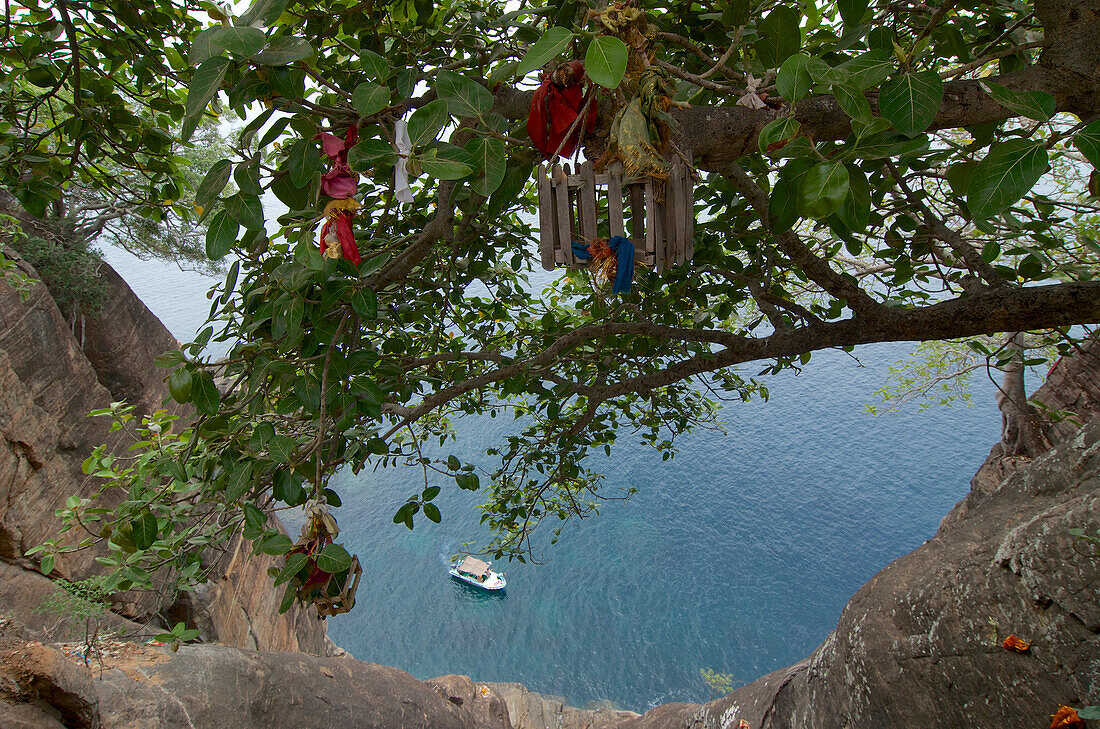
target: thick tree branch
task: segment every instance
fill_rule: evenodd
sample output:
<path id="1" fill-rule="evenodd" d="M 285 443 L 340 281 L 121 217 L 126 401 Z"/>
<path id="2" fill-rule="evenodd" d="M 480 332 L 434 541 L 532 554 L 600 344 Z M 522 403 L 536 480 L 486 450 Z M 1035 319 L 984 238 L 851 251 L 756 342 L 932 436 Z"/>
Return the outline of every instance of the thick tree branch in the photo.
<path id="1" fill-rule="evenodd" d="M 457 398 L 518 375 L 545 378 L 545 373 L 575 348 L 590 341 L 625 335 L 658 337 L 667 341 L 700 342 L 720 345 L 720 350 L 701 354 L 663 369 L 598 387 L 574 382 L 569 391 L 602 401 L 628 393 L 643 393 L 707 372 L 749 362 L 795 356 L 818 350 L 882 342 L 955 339 L 999 332 L 1046 329 L 1075 324 L 1100 323 L 1100 281 L 1023 288 L 1003 287 L 917 309 L 885 309 L 890 313 L 870 319 L 854 318 L 775 331 L 770 337 L 754 339 L 729 332 L 672 327 L 642 322 L 615 322 L 582 327 L 562 336 L 542 352 L 448 387 L 428 397 L 414 407 L 400 410 L 401 421 L 383 437 L 387 438 L 410 423 Z"/>

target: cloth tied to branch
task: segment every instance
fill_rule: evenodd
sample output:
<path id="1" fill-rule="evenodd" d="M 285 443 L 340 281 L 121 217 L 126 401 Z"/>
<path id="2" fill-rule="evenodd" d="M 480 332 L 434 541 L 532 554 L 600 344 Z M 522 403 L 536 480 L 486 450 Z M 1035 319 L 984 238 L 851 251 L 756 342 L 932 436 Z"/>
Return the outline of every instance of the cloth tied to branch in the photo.
<path id="1" fill-rule="evenodd" d="M 572 134 L 570 132 L 582 111 L 591 93 L 586 94 L 582 85 L 585 78 L 584 63 L 579 60 L 573 60 L 561 66 L 551 73 L 542 73 L 540 86 L 533 95 L 527 126 L 530 137 L 545 159 L 553 159 L 560 146 L 560 155 L 567 158 L 573 155 L 582 132 L 593 133 L 596 121 L 596 104 L 590 104 L 587 118 L 578 123 Z"/>
<path id="2" fill-rule="evenodd" d="M 612 294 L 630 293 L 634 272 L 634 245 L 630 239 L 622 236 L 614 236 L 607 240 L 597 239 L 589 244 L 572 242 L 573 253 L 578 259 L 590 261 L 590 267 L 599 278 L 612 281 Z"/>
<path id="3" fill-rule="evenodd" d="M 360 205 L 353 197 L 357 191 L 358 175 L 349 168 L 347 161 L 348 150 L 358 142 L 357 127 L 353 124 L 348 129 L 343 139 L 325 131 L 317 135 L 321 140 L 323 150 L 331 163 L 331 168 L 322 177 L 322 192 L 332 199 L 326 206 L 324 213 L 326 219 L 320 234 L 319 246 L 323 256 L 327 258 L 345 258 L 357 266 L 362 262 L 352 227 L 352 219 Z"/>
<path id="4" fill-rule="evenodd" d="M 411 141 L 408 134 L 406 120 L 397 120 L 394 126 L 395 145 L 399 155 L 395 168 L 395 179 L 394 186 L 396 199 L 400 202 L 409 203 L 413 201 L 413 195 L 408 180 L 408 173 L 406 165 L 406 160 L 412 149 Z"/>
<path id="5" fill-rule="evenodd" d="M 766 104 L 760 95 L 759 91 L 759 87 L 762 83 L 762 79 L 757 79 L 749 74 L 746 81 L 746 92 L 736 103 L 739 105 L 753 109 L 761 109 L 766 108 Z"/>

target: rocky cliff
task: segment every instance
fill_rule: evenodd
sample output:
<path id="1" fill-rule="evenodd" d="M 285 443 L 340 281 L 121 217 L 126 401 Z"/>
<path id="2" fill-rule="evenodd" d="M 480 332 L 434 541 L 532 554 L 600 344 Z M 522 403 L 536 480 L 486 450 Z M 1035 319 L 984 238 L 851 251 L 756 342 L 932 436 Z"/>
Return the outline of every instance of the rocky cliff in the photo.
<path id="1" fill-rule="evenodd" d="M 168 394 L 162 372 L 152 363 L 155 356 L 178 344 L 114 271 L 104 263 L 101 273 L 108 290 L 106 304 L 94 317 L 67 322 L 42 284 L 33 284 L 24 296 L 0 280 L 0 595 L 41 595 L 45 581 L 24 553 L 54 534 L 59 525 L 53 514 L 73 494 L 88 494 L 97 486 L 81 472 L 81 463 L 95 446 L 123 447 L 102 421 L 86 414 L 120 399 L 135 405 L 140 413 L 161 408 Z M 142 621 L 157 617 L 188 620 L 204 630 L 206 638 L 242 647 L 330 654 L 333 650 L 322 624 L 296 608 L 284 615 L 277 614 L 278 599 L 266 574 L 271 558 L 244 560 L 237 544 L 219 565 L 215 580 L 199 599 L 163 606 L 139 597 L 117 606 L 122 613 Z M 99 570 L 91 550 L 59 558 L 56 573 L 70 579 L 83 579 Z M 20 269 L 34 278 L 33 268 L 21 261 Z M 32 622 L 43 620 L 29 613 L 23 617 Z M 4 253 L 14 260 L 19 256 L 9 249 Z"/>

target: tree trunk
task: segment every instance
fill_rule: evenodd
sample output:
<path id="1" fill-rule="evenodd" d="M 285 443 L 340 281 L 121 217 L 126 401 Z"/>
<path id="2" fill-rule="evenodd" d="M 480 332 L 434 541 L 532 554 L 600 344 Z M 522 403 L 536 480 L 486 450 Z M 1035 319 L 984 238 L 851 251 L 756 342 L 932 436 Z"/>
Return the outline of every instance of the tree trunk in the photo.
<path id="1" fill-rule="evenodd" d="M 1049 447 L 1040 424 L 1037 411 L 1027 401 L 1025 385 L 1025 368 L 1023 363 L 1025 358 L 1024 335 L 1019 332 L 1010 335 L 1005 347 L 1013 356 L 1005 368 L 1002 384 L 997 394 L 997 402 L 1002 414 L 1002 442 L 1005 456 L 1023 456 L 1034 457 L 1045 451 Z"/>

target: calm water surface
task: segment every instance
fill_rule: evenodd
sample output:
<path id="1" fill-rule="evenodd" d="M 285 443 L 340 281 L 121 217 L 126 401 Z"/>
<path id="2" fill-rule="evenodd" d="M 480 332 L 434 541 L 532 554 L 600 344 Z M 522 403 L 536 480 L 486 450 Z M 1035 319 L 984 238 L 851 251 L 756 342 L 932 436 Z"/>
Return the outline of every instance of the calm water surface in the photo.
<path id="1" fill-rule="evenodd" d="M 602 698 L 639 712 L 664 701 L 704 701 L 709 693 L 698 672 L 704 667 L 732 674 L 739 685 L 803 658 L 825 639 L 850 596 L 877 571 L 933 535 L 941 518 L 968 490 L 968 482 L 999 434 L 999 420 L 988 381 L 979 381 L 974 405 L 878 417 L 864 415 L 864 406 L 883 383 L 885 366 L 906 355 L 912 345 L 891 344 L 862 348 L 853 357 L 839 352 L 818 353 L 802 374 L 772 377 L 770 402 L 731 403 L 722 410 L 726 432 L 699 431 L 679 441 L 680 454 L 670 462 L 624 438 L 611 457 L 594 464 L 608 474 L 606 489 L 639 488 L 631 501 L 606 504 L 600 516 L 566 530 L 557 546 L 544 550 L 546 565 L 504 564 L 510 585 L 505 596 L 486 594 L 448 579 L 444 564 L 463 542 L 486 537 L 478 526 L 477 497 L 439 479 L 442 524 L 419 519 L 413 532 L 392 524 L 392 513 L 424 484 L 420 469 L 391 469 L 335 477 L 345 504 L 337 513 L 347 547 L 358 554 L 366 570 L 355 611 L 329 621 L 330 636 L 358 658 L 399 667 L 421 678 L 456 672 L 487 681 L 519 681 L 540 692 L 560 695 L 579 706 Z M 112 249 L 106 256 L 179 340 L 190 340 L 207 314 L 209 280 L 160 263 L 143 263 Z M 459 421 L 460 441 L 441 450 L 489 467 L 493 462 L 479 453 L 511 432 L 510 416 Z"/>

